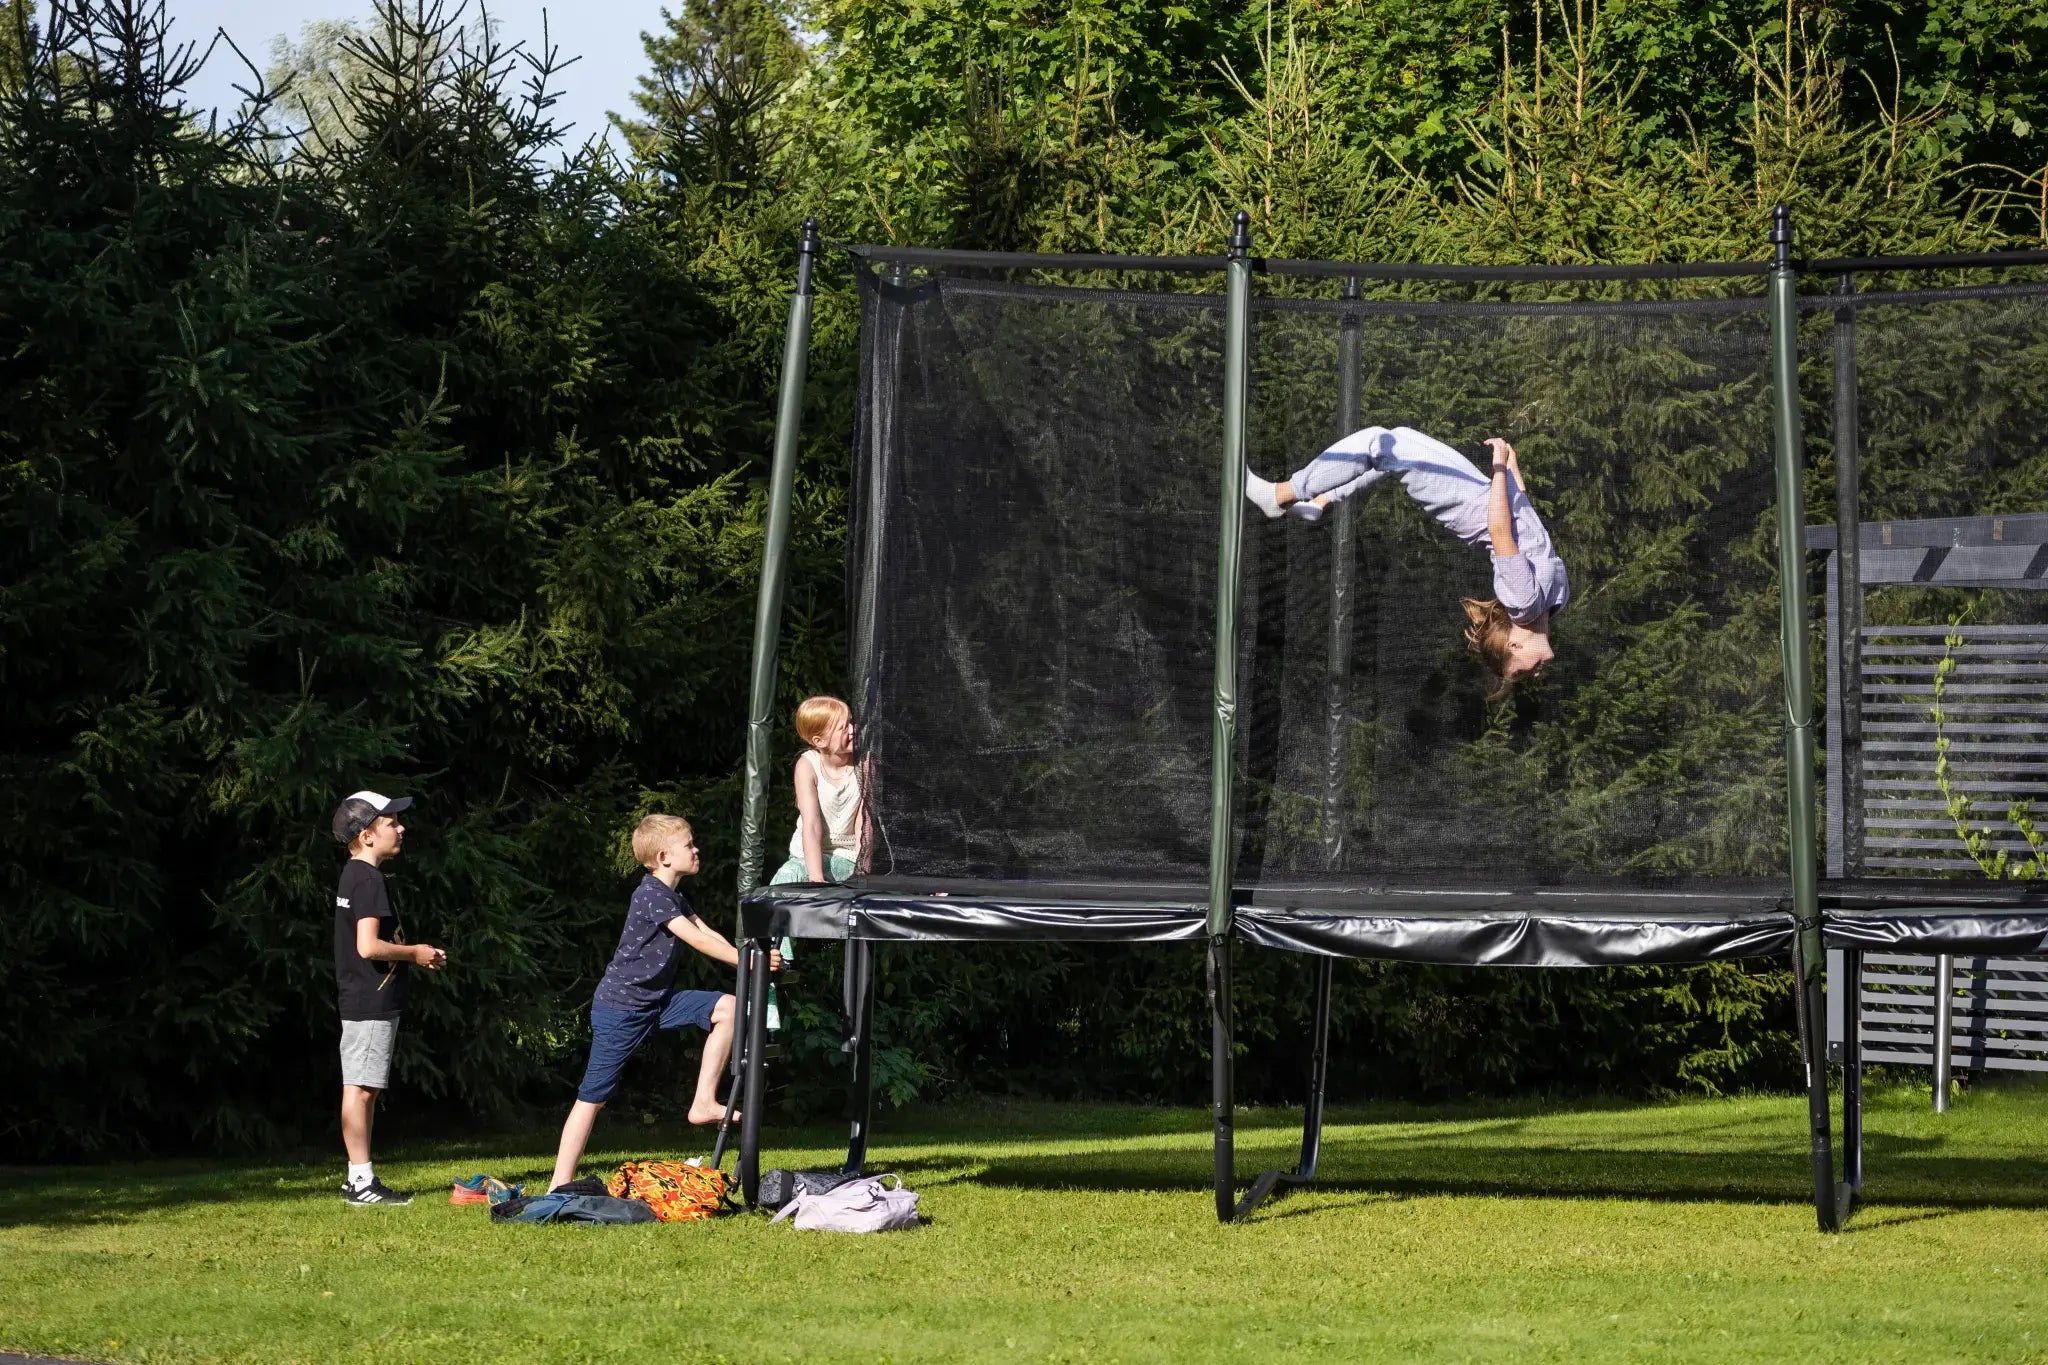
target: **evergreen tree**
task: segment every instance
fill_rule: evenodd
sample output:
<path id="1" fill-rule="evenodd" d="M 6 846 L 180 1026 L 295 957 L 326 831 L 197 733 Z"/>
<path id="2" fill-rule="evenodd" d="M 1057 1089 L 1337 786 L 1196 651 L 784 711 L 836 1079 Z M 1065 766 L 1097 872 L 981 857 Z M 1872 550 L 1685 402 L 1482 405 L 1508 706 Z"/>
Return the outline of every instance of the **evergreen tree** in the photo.
<path id="1" fill-rule="evenodd" d="M 1359 259 L 1558 262 L 1756 257 L 1771 203 L 1792 202 L 1809 253 L 1941 250 L 2042 242 L 2040 18 L 2027 6 L 1637 0 L 1156 6 L 689 0 L 652 36 L 622 160 L 564 147 L 550 114 L 557 58 L 505 43 L 435 0 L 385 0 L 361 26 L 317 25 L 277 56 L 290 85 L 214 128 L 194 123 L 178 96 L 199 57 L 157 9 L 114 0 L 0 0 L 0 541 L 0 831 L 17 854 L 0 872 L 0 1080 L 17 1099 L 0 1125 L 8 1154 L 263 1141 L 326 1129 L 332 1101 L 328 811 L 365 784 L 422 797 L 398 881 L 407 920 L 451 951 L 451 969 L 417 992 L 401 1084 L 462 1116 L 561 1093 L 590 986 L 615 936 L 630 820 L 656 806 L 695 818 L 707 867 L 692 892 L 708 913 L 729 917 L 753 583 L 796 225 L 816 213 L 830 237 L 1063 250 L 1217 251 L 1236 207 L 1252 210 L 1261 253 Z M 1528 1086 L 1710 1089 L 1785 1080 L 1793 1065 L 1784 974 L 1737 969 L 1509 975 L 1353 966 L 1336 1006 L 1340 1085 L 1406 1093 Z M 892 954 L 877 1022 L 886 1094 L 934 1094 L 983 1078 L 1048 1092 L 1187 1098 L 1202 1088 L 1200 967 L 1192 955 L 1078 953 L 1046 945 Z M 1630 588 L 1583 617 L 1664 682 L 1605 694 L 1548 729 L 1504 721 L 1470 755 L 1531 794 L 1562 792 L 1572 848 L 1619 857 L 1612 821 L 1643 769 L 1700 770 L 1769 732 L 1765 596 L 1689 642 L 1661 590 Z M 844 687 L 843 542 L 858 320 L 843 259 L 824 261 L 806 408 L 782 698 Z M 1259 954 L 1240 967 L 1242 1079 L 1251 1093 L 1291 1093 L 1305 997 L 1295 959 Z M 1702 788 L 1718 833 L 1645 853 L 1675 871 L 1754 857 L 1774 772 L 1752 763 L 1749 784 Z M 840 1070 L 828 953 L 815 985 L 791 993 L 797 1103 L 829 1107 Z M 1889 447 L 1876 506 L 2040 498 L 2032 467 L 1946 483 Z M 1981 409 L 1952 419 L 2000 450 L 2031 377 L 2019 345 L 1986 361 Z M 1603 556 L 1627 552 L 1626 519 L 1575 525 Z M 1873 404 L 1914 402 L 1911 345 L 1883 362 L 1901 370 Z M 1686 687 L 1741 699 L 1732 720 L 1682 705 Z M 1938 329 L 1913 344 L 1957 364 L 1971 338 Z"/>

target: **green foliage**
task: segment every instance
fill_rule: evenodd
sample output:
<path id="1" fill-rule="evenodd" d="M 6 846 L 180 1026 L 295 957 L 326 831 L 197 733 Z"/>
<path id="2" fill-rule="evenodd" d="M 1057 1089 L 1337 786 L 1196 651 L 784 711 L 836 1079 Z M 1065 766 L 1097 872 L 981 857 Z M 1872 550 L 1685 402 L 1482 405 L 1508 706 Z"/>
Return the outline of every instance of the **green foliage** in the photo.
<path id="1" fill-rule="evenodd" d="M 690 0 L 648 44 L 626 161 L 562 149 L 547 113 L 555 56 L 505 48 L 455 10 L 384 3 L 359 29 L 321 28 L 278 57 L 295 81 L 211 130 L 177 103 L 192 64 L 157 11 L 108 0 L 0 9 L 0 603 L 1 771 L 0 1074 L 13 1096 L 0 1144 L 31 1154 L 146 1142 L 255 1143 L 326 1126 L 331 1099 L 327 811 L 365 784 L 422 796 L 397 891 L 413 931 L 451 948 L 451 969 L 416 992 L 400 1086 L 467 1115 L 526 1098 L 557 1103 L 626 891 L 623 830 L 653 807 L 690 814 L 707 854 L 698 903 L 729 916 L 753 573 L 795 229 L 816 213 L 830 236 L 1040 249 L 1215 250 L 1236 207 L 1251 208 L 1261 253 L 1434 261 L 1662 260 L 1756 256 L 1771 203 L 1792 202 L 1809 253 L 1989 247 L 2041 237 L 2039 17 L 2021 5 L 1544 5 L 1489 3 L 1080 5 Z M 1696 432 L 1685 465 L 1614 491 L 1633 518 L 1609 539 L 1601 505 L 1557 508 L 1614 586 L 1578 609 L 1614 685 L 1543 728 L 1504 712 L 1475 754 L 1512 786 L 1552 792 L 1573 855 L 1621 861 L 1613 828 L 1653 788 L 1711 806 L 1710 835 L 1627 853 L 1659 871 L 1766 867 L 1775 855 L 1771 621 L 1763 543 L 1743 527 L 1740 607 L 1693 631 L 1681 552 L 1725 463 L 1715 424 L 1753 420 L 1740 395 L 1699 392 L 1666 416 Z M 1652 1090 L 1776 1083 L 1792 1073 L 1784 976 L 1740 968 L 1514 975 L 1347 965 L 1337 1000 L 1341 1086 L 1411 1093 L 1542 1086 Z M 1198 1094 L 1204 1073 L 1200 965 L 1182 950 L 1105 953 L 1036 946 L 884 953 L 880 1069 L 896 1097 L 984 1087 L 1154 1097 Z M 858 317 L 843 271 L 823 271 L 800 467 L 782 699 L 844 687 L 841 563 Z M 1308 965 L 1260 953 L 1239 969 L 1247 1088 L 1276 1096 L 1297 1086 Z M 2039 497 L 2009 465 L 1938 483 L 1880 431 L 1869 454 L 1871 514 Z M 832 954 L 792 999 L 798 1101 L 828 1104 L 838 1069 Z M 1968 442 L 1991 449 L 2025 424 L 2033 350 L 2019 334 L 1988 352 Z M 1872 431 L 1911 424 L 1917 345 L 1950 357 L 1976 342 L 1931 314 L 1924 335 L 1869 340 L 1899 382 L 1870 391 Z M 1565 410 L 1597 400 L 1561 369 L 1551 400 Z M 1816 437 L 1814 506 L 1825 506 L 1826 446 Z"/>
<path id="2" fill-rule="evenodd" d="M 2033 801 L 2019 798 L 2008 803 L 2006 821 L 2020 834 L 2030 852 L 2027 858 L 2014 864 L 2008 849 L 1994 847 L 1991 829 L 1977 824 L 1976 803 L 1954 778 L 1950 755 L 1951 741 L 1945 733 L 1947 718 L 1942 706 L 1950 679 L 1958 668 L 1958 653 L 1966 638 L 1956 628 L 1968 613 L 1959 613 L 1950 619 L 1951 632 L 1944 637 L 1944 653 L 1935 668 L 1928 714 L 1935 731 L 1935 780 L 1957 838 L 1988 879 L 2034 880 L 2048 878 L 2048 840 L 2038 830 L 2033 819 Z"/>
<path id="3" fill-rule="evenodd" d="M 548 172 L 545 104 L 507 92 L 516 53 L 451 40 L 452 16 L 387 11 L 356 47 L 365 80 L 343 94 L 355 137 L 312 147 L 277 177 L 260 145 L 207 136 L 166 104 L 180 71 L 149 66 L 163 22 L 116 6 L 62 10 L 74 62 L 47 48 L 0 124 L 0 216 L 7 326 L 0 674 L 17 704 L 6 742 L 7 829 L 28 855 L 9 864 L 1 1035 L 8 1083 L 38 1101 L 9 1111 L 8 1145 L 35 1152 L 131 1140 L 252 1141 L 324 1113 L 332 1032 L 329 888 L 340 856 L 321 829 L 338 795 L 364 785 L 419 792 L 414 841 L 394 874 L 413 934 L 452 946 L 450 970 L 417 994 L 400 1084 L 474 1113 L 499 1110 L 577 1046 L 574 1007 L 603 962 L 625 890 L 618 843 L 634 811 L 656 803 L 692 808 L 730 771 L 737 736 L 697 724 L 706 699 L 743 688 L 747 639 L 739 610 L 756 550 L 741 464 L 689 426 L 705 309 L 652 230 L 609 221 L 615 186 L 594 162 Z"/>

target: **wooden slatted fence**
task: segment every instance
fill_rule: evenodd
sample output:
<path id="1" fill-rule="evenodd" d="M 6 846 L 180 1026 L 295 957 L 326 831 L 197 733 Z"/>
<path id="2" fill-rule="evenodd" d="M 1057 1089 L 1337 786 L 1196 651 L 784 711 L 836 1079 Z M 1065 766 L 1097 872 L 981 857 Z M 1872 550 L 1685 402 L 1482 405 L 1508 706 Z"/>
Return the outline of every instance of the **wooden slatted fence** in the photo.
<path id="1" fill-rule="evenodd" d="M 2048 1071 L 2048 958 L 1954 958 L 1950 981 L 1953 1028 L 1950 1053 L 1953 1068 Z M 1939 978 L 1936 958 L 1915 955 L 1866 953 L 1858 1001 L 1864 1061 L 1932 1066 L 1937 1023 L 1935 1016 Z"/>
<path id="2" fill-rule="evenodd" d="M 1956 830 L 1936 769 L 1938 735 L 1949 739 L 1949 791 L 1968 797 L 1988 851 L 2025 863 L 2034 851 L 2006 814 L 2013 801 L 2037 802 L 2048 831 L 2048 626 L 1962 626 L 1868 626 L 1861 631 L 1862 756 L 1859 811 L 1842 813 L 1860 821 L 1859 871 L 1970 879 L 1986 875 Z M 1935 1061 L 1940 963 L 1950 962 L 1951 1064 L 1956 1068 L 2048 1071 L 2048 958 L 1988 959 L 1866 953 L 1855 999 L 1865 1061 L 1932 1066 Z M 1935 671 L 1952 654 L 1957 663 L 1943 687 L 1941 726 L 1933 718 Z"/>

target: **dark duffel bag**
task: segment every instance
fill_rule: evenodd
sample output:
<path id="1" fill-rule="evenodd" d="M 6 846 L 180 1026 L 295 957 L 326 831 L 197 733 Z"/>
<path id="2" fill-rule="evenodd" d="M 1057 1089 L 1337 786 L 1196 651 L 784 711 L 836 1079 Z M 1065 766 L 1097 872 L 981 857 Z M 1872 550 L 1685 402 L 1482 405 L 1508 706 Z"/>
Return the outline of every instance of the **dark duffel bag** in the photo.
<path id="1" fill-rule="evenodd" d="M 778 1168 L 762 1173 L 759 1184 L 757 1207 L 773 1211 L 779 1210 L 799 1195 L 818 1194 L 832 1190 L 852 1179 L 857 1178 L 857 1174 L 839 1170 L 825 1171 L 794 1171 Z"/>

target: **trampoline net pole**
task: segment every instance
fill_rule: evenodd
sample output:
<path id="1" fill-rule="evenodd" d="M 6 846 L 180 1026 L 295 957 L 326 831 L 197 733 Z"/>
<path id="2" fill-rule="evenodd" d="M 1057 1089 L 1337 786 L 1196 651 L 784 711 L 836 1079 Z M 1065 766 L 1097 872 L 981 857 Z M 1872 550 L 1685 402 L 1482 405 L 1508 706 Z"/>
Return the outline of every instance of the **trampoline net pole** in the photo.
<path id="1" fill-rule="evenodd" d="M 1784 745 L 1787 774 L 1788 857 L 1795 931 L 1796 1008 L 1809 1102 L 1809 1120 L 1817 1220 L 1824 1231 L 1837 1224 L 1825 1067 L 1819 1042 L 1821 976 L 1824 964 L 1818 905 L 1812 679 L 1804 540 L 1804 469 L 1798 386 L 1798 320 L 1790 212 L 1780 204 L 1774 211 L 1771 238 L 1775 255 L 1769 288 L 1779 562 L 1780 626 L 1785 714 Z"/>
<path id="2" fill-rule="evenodd" d="M 1245 431 L 1250 359 L 1250 278 L 1248 214 L 1238 212 L 1227 273 L 1227 304 L 1224 343 L 1224 395 L 1213 686 L 1212 695 L 1210 814 L 1208 878 L 1208 931 L 1213 938 L 1231 933 L 1234 860 L 1234 775 L 1238 698 L 1237 672 L 1242 581 L 1244 493 L 1247 460 Z"/>
<path id="3" fill-rule="evenodd" d="M 1229 1221 L 1234 1211 L 1233 1058 L 1230 937 L 1233 928 L 1234 800 L 1239 623 L 1242 589 L 1243 516 L 1246 475 L 1246 419 L 1250 369 L 1250 216 L 1240 209 L 1235 218 L 1227 269 L 1220 507 L 1212 711 L 1210 818 L 1208 882 L 1209 988 L 1212 1022 L 1212 1066 L 1216 1196 L 1219 1218 Z"/>
<path id="4" fill-rule="evenodd" d="M 742 896 L 759 884 L 763 872 L 766 806 L 772 760 L 773 711 L 777 677 L 777 662 L 791 526 L 793 489 L 804 398 L 813 296 L 812 273 L 820 242 L 817 220 L 806 219 L 801 229 L 796 290 L 791 298 L 778 400 L 777 419 L 764 528 L 764 543 L 753 640 L 737 891 Z"/>
<path id="5" fill-rule="evenodd" d="M 1830 559 L 1826 675 L 1829 707 L 1828 782 L 1828 876 L 1863 876 L 1865 826 L 1862 673 L 1864 594 L 1861 571 L 1860 456 L 1858 417 L 1856 281 L 1851 274 L 1841 275 L 1835 291 L 1846 303 L 1835 311 L 1833 326 L 1833 452 L 1836 480 L 1836 548 Z M 1852 1109 L 1859 1101 L 1854 1036 L 1859 1026 L 1861 977 L 1859 953 L 1830 949 L 1826 985 L 1826 1056 L 1844 1065 L 1843 1184 L 1852 1189 L 1861 1184 L 1856 1164 L 1859 1139 L 1852 1135 Z"/>
<path id="6" fill-rule="evenodd" d="M 1348 694 L 1351 683 L 1351 645 L 1355 588 L 1355 550 L 1358 504 L 1348 498 L 1336 505 L 1332 540 L 1328 621 L 1328 670 L 1325 753 L 1321 817 L 1322 852 L 1325 869 L 1334 870 L 1343 867 L 1348 763 Z M 1340 439 L 1361 427 L 1361 315 L 1349 312 L 1341 320 L 1338 345 L 1338 408 L 1335 435 Z M 1350 301 L 1360 296 L 1360 281 L 1354 276 L 1345 281 L 1342 297 Z"/>
<path id="7" fill-rule="evenodd" d="M 1834 455 L 1836 466 L 1836 563 L 1838 576 L 1839 620 L 1836 643 L 1839 652 L 1829 671 L 1830 684 L 1839 693 L 1840 753 L 1829 755 L 1841 796 L 1842 819 L 1840 840 L 1843 876 L 1863 875 L 1863 731 L 1861 670 L 1864 600 L 1861 568 L 1859 395 L 1857 377 L 1857 327 L 1854 277 L 1843 275 L 1837 289 L 1850 305 L 1836 310 L 1834 321 Z"/>

